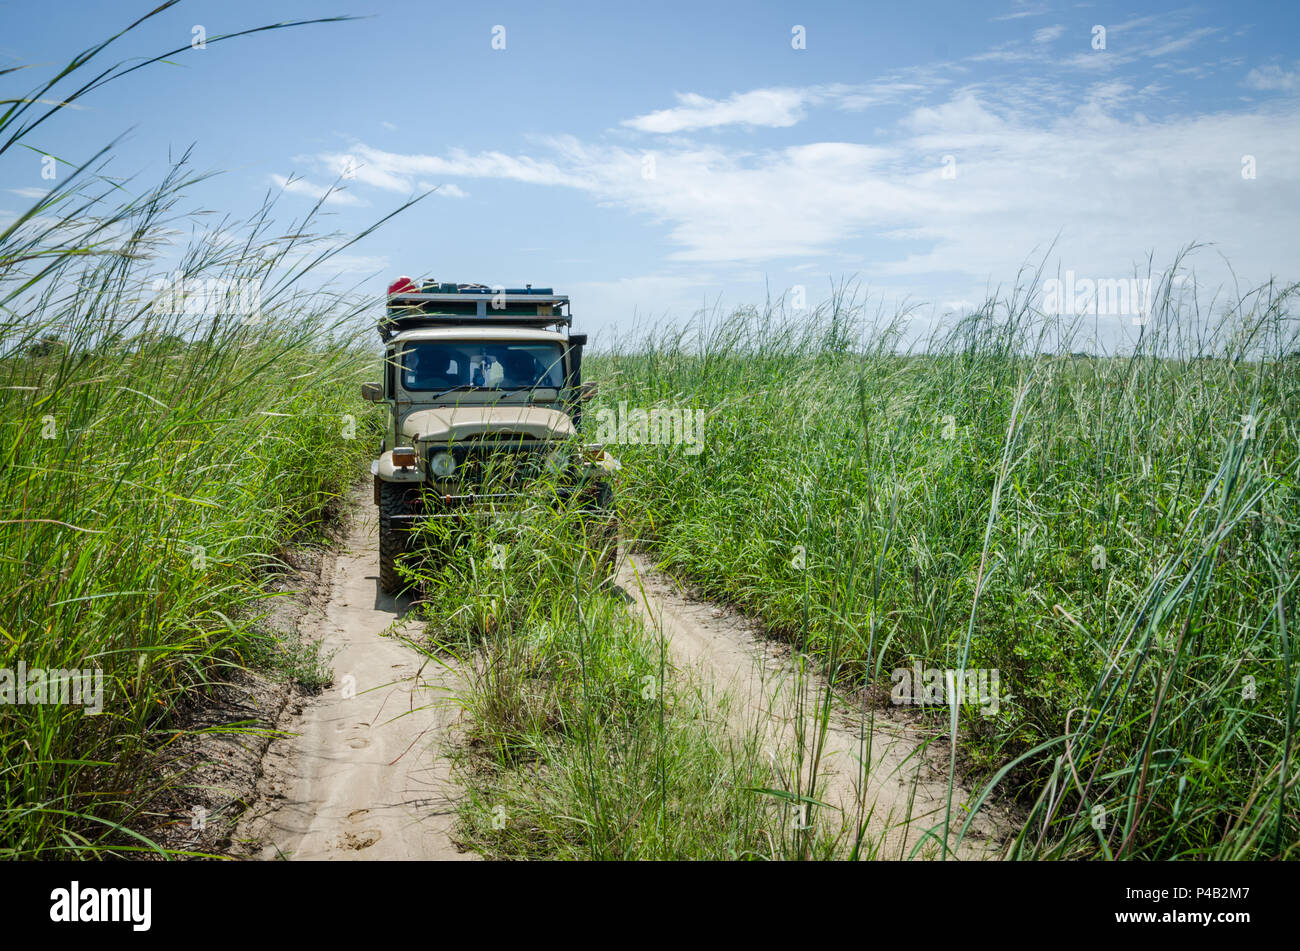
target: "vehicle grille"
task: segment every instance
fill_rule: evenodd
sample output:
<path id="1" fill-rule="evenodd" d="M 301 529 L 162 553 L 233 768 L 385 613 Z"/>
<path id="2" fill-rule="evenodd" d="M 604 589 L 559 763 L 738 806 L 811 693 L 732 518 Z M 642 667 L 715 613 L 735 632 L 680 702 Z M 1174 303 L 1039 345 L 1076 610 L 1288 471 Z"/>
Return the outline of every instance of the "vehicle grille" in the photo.
<path id="1" fill-rule="evenodd" d="M 516 489 L 544 475 L 548 447 L 546 443 L 533 440 L 524 441 L 515 437 L 507 439 L 483 439 L 455 445 L 450 450 L 456 463 L 456 470 L 450 482 L 475 491 L 486 489 Z M 437 447 L 431 447 L 431 451 L 438 451 Z"/>

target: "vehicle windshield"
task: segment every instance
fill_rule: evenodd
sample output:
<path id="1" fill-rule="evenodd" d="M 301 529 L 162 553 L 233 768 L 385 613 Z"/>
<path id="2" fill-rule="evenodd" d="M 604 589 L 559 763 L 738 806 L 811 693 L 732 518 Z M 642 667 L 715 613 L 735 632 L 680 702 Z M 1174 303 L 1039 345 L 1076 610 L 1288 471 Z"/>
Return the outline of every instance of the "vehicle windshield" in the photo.
<path id="1" fill-rule="evenodd" d="M 563 384 L 563 352 L 560 344 L 534 341 L 453 341 L 409 343 L 403 352 L 402 377 L 404 388 L 415 391 L 442 391 L 459 388 L 476 388 L 513 390 L 549 387 L 560 388 Z"/>

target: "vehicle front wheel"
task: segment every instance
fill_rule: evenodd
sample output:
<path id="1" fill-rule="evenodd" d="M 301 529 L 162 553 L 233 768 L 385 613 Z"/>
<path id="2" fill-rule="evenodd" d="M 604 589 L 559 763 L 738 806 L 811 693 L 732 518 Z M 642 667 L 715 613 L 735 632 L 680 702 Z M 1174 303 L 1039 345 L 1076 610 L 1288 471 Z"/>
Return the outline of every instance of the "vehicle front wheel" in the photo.
<path id="1" fill-rule="evenodd" d="M 388 483 L 380 483 L 379 498 L 379 571 L 380 587 L 385 594 L 396 595 L 406 588 L 408 584 L 400 577 L 397 566 L 399 562 L 407 554 L 409 545 L 409 529 L 405 520 L 399 517 L 410 514 L 405 504 L 406 488 Z"/>

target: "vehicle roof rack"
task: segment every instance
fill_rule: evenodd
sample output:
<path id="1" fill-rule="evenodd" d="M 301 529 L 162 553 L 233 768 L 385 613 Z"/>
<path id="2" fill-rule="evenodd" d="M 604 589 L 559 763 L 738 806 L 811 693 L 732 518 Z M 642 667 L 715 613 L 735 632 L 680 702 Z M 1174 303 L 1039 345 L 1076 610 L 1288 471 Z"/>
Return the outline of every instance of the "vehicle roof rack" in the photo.
<path id="1" fill-rule="evenodd" d="M 389 287 L 385 318 L 379 322 L 379 334 L 385 342 L 400 331 L 434 327 L 474 326 L 570 327 L 569 296 L 555 294 L 552 288 L 508 288 L 478 284 L 456 284 L 427 281 L 417 284 L 409 278 L 400 278 Z"/>

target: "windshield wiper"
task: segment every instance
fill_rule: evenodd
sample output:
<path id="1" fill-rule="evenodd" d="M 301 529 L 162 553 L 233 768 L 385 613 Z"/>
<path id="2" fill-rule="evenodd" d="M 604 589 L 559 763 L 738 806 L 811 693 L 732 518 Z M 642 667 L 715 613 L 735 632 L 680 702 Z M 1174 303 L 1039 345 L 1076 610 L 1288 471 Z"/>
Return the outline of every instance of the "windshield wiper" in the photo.
<path id="1" fill-rule="evenodd" d="M 427 392 L 436 395 L 441 395 L 452 392 L 489 389 L 486 387 L 478 386 L 471 384 L 463 384 L 441 389 L 432 389 L 422 392 Z"/>

